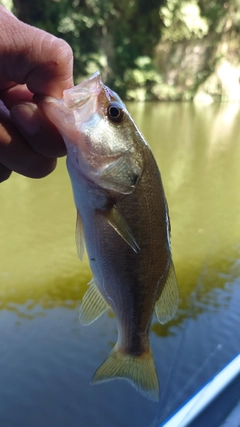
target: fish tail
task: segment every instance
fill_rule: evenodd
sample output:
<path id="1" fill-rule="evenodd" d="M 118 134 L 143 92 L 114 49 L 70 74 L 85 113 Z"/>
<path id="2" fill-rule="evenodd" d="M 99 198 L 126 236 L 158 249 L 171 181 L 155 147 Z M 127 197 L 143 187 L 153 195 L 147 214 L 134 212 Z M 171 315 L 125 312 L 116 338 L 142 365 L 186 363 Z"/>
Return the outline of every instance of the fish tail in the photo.
<path id="1" fill-rule="evenodd" d="M 117 345 L 116 345 L 100 367 L 96 371 L 92 379 L 91 384 L 109 381 L 117 378 L 120 379 L 125 379 L 131 382 L 132 386 L 145 397 L 153 401 L 159 401 L 159 384 L 155 365 L 151 350 L 150 350 L 139 356 L 132 355 L 124 353 L 118 349 Z"/>

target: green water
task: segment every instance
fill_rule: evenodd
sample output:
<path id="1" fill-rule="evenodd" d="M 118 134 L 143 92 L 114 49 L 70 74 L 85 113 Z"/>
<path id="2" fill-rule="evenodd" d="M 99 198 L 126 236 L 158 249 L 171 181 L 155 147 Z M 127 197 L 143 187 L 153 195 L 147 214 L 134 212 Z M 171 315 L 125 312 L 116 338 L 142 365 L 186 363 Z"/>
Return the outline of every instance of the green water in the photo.
<path id="1" fill-rule="evenodd" d="M 90 388 L 89 382 L 93 373 L 109 352 L 116 339 L 116 324 L 112 315 L 108 313 L 87 329 L 78 323 L 78 308 L 91 276 L 86 255 L 82 263 L 78 260 L 74 240 L 76 215 L 64 159 L 60 160 L 56 171 L 47 178 L 37 181 L 13 174 L 11 178 L 0 186 L 0 417 L 1 425 L 9 427 L 52 426 L 138 426 L 157 425 L 169 412 L 164 406 L 173 399 L 171 411 L 180 401 L 179 390 L 183 390 L 182 399 L 186 398 L 240 349 L 238 328 L 239 320 L 240 267 L 239 263 L 240 245 L 240 110 L 237 104 L 205 105 L 148 103 L 150 104 L 129 104 L 130 112 L 152 148 L 160 169 L 169 206 L 172 229 L 172 250 L 179 284 L 180 302 L 178 315 L 166 326 L 159 325 L 154 317 L 151 338 L 162 391 L 162 401 L 158 406 L 143 399 L 125 381 L 117 381 Z M 210 361 L 196 377 L 196 366 L 204 365 L 209 356 Z M 194 378 L 191 384 L 186 383 L 190 376 Z"/>

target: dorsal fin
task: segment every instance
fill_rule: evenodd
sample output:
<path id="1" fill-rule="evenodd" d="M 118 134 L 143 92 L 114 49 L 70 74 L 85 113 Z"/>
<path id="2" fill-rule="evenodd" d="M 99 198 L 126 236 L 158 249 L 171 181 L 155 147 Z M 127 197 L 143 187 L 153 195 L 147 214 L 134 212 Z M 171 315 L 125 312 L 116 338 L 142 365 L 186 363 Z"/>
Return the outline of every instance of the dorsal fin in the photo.
<path id="1" fill-rule="evenodd" d="M 174 266 L 172 261 L 171 261 L 168 272 L 168 275 L 161 294 L 155 305 L 155 311 L 158 318 L 159 322 L 163 324 L 169 321 L 175 314 L 177 310 L 179 301 L 177 281 Z"/>

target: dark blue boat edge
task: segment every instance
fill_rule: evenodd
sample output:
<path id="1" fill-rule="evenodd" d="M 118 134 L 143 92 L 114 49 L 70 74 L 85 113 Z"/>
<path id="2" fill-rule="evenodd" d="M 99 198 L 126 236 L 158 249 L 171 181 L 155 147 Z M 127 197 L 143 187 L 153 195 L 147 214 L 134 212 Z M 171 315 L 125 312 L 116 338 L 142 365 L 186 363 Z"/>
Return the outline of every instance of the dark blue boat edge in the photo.
<path id="1" fill-rule="evenodd" d="M 222 394 L 226 394 L 231 387 L 237 381 L 238 391 L 240 390 L 240 371 L 236 377 L 232 379 L 230 383 L 226 385 L 226 386 L 209 404 L 202 413 L 198 414 L 188 425 L 188 427 L 202 427 L 203 424 L 196 424 L 202 415 L 208 411 L 218 400 Z M 189 402 L 205 387 L 212 382 L 214 378 L 236 359 L 240 355 L 240 351 L 227 363 L 226 363 L 222 369 L 221 369 L 214 375 L 201 387 L 192 395 L 175 411 L 162 423 L 157 426 L 159 427 L 163 427 Z M 234 404 L 230 409 L 225 416 L 225 418 L 220 421 L 220 423 L 224 421 L 234 407 Z M 240 391 L 235 403 L 236 404 L 240 398 Z M 218 424 L 211 425 L 211 427 L 219 427 L 219 421 Z M 209 417 L 208 420 L 209 422 Z M 212 419 L 211 420 L 212 423 Z"/>

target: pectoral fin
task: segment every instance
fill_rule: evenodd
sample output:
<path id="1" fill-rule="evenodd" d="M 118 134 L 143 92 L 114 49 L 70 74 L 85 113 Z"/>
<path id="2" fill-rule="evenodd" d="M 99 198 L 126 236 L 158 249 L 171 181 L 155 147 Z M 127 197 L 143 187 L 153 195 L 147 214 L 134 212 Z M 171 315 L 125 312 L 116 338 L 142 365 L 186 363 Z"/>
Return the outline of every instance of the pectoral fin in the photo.
<path id="1" fill-rule="evenodd" d="M 175 314 L 177 310 L 178 306 L 179 297 L 178 296 L 178 286 L 173 263 L 172 260 L 169 268 L 168 275 L 161 294 L 160 297 L 156 303 L 155 307 L 155 311 L 158 318 L 159 322 L 163 324 L 169 321 Z"/>
<path id="2" fill-rule="evenodd" d="M 77 212 L 76 231 L 75 238 L 77 249 L 78 256 L 81 261 L 82 261 L 84 253 L 84 247 L 85 247 L 84 243 L 84 239 L 82 223 L 80 215 L 78 211 Z"/>
<path id="3" fill-rule="evenodd" d="M 92 279 L 89 284 L 89 287 L 83 298 L 79 313 L 79 318 L 81 323 L 85 325 L 89 325 L 93 322 L 105 312 L 109 307 L 109 306 L 99 291 L 94 279 Z"/>
<path id="4" fill-rule="evenodd" d="M 115 230 L 125 241 L 133 250 L 136 253 L 138 253 L 140 249 L 135 239 L 131 230 L 123 216 L 118 209 L 114 206 L 112 206 L 114 207 L 110 210 L 105 214 L 104 214 L 106 217 L 108 222 Z"/>

